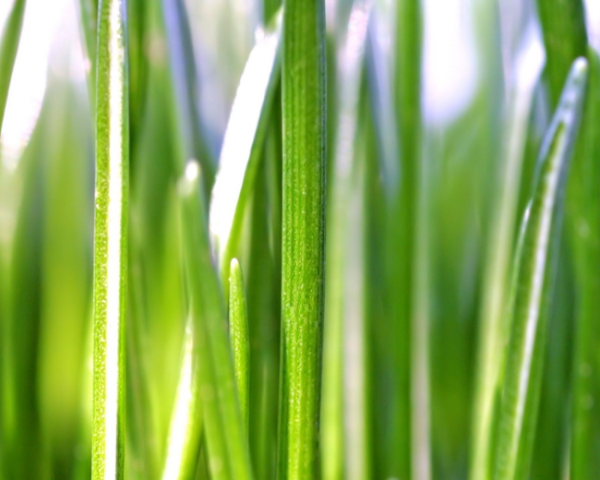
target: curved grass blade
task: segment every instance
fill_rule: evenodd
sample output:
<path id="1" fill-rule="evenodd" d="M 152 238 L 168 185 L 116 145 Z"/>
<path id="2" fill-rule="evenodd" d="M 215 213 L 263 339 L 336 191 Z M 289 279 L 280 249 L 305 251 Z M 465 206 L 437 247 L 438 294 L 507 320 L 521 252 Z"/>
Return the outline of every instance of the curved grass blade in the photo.
<path id="1" fill-rule="evenodd" d="M 525 217 L 522 232 L 520 251 L 516 260 L 512 288 L 510 340 L 507 347 L 504 386 L 500 411 L 498 440 L 495 461 L 495 480 L 515 480 L 527 477 L 530 465 L 539 400 L 549 304 L 552 294 L 558 243 L 560 236 L 562 201 L 572 147 L 578 131 L 579 120 L 587 76 L 587 61 L 579 58 L 573 65 L 557 110 L 542 147 L 540 169 L 532 201 Z"/>
<path id="2" fill-rule="evenodd" d="M 588 48 L 589 80 L 578 148 L 573 163 L 568 196 L 568 207 L 575 263 L 575 276 L 579 297 L 579 303 L 575 342 L 573 416 L 571 448 L 571 479 L 578 480 L 593 478 L 600 469 L 597 447 L 599 439 L 600 371 L 597 354 L 599 350 L 598 335 L 600 328 L 600 317 L 597 313 L 597 303 L 600 296 L 600 279 L 598 275 L 600 268 L 600 183 L 600 59 L 595 50 Z"/>
<path id="3" fill-rule="evenodd" d="M 511 89 L 507 121 L 504 128 L 505 146 L 501 190 L 494 208 L 495 219 L 492 226 L 491 243 L 486 267 L 482 309 L 482 326 L 479 340 L 478 367 L 472 441 L 469 474 L 471 480 L 483 480 L 492 478 L 492 467 L 494 431 L 494 412 L 497 407 L 498 393 L 502 363 L 502 350 L 506 342 L 503 336 L 506 330 L 503 322 L 507 297 L 506 287 L 508 287 L 510 259 L 513 249 L 514 231 L 517 225 L 517 205 L 522 167 L 525 151 L 526 135 L 535 86 L 540 75 L 541 63 L 536 67 L 532 57 L 533 50 L 529 47 L 519 57 L 515 71 L 518 75 Z"/>
<path id="4" fill-rule="evenodd" d="M 14 0 L 8 15 L 0 41 L 0 132 L 1 132 L 11 78 L 17 53 L 22 27 L 24 14 L 25 10 L 26 0 Z"/>
<path id="5" fill-rule="evenodd" d="M 556 108 L 572 62 L 578 57 L 586 55 L 587 39 L 583 0 L 537 0 L 538 13 L 542 27 L 542 33 L 546 50 L 546 72 L 548 83 L 550 102 L 552 110 Z"/>
<path id="6" fill-rule="evenodd" d="M 218 255 L 220 272 L 226 299 L 227 295 L 230 264 L 240 245 L 244 216 L 253 188 L 259 163 L 262 155 L 264 141 L 280 71 L 280 26 L 267 32 L 264 37 L 254 48 L 250 55 L 240 82 L 225 135 L 219 163 L 219 170 L 213 190 L 210 208 L 210 229 Z"/>
<path id="7" fill-rule="evenodd" d="M 206 192 L 210 192 L 214 181 L 215 169 L 214 161 L 205 140 L 201 122 L 198 99 L 196 66 L 189 23 L 183 0 L 163 0 L 162 2 L 171 73 L 173 102 L 173 119 L 177 130 L 180 134 L 176 146 L 178 150 L 177 158 L 182 162 L 195 158 L 199 160 L 204 172 L 203 176 Z M 184 163 L 178 163 L 176 167 L 180 174 L 185 167 Z"/>
<path id="8" fill-rule="evenodd" d="M 94 342 L 92 478 L 96 480 L 121 479 L 124 475 L 124 422 L 125 418 L 124 387 L 124 347 L 125 305 L 127 282 L 127 231 L 129 152 L 129 111 L 128 98 L 126 4 L 126 0 L 101 0 L 99 5 L 98 70 L 96 100 L 96 173 L 93 302 Z"/>
<path id="9" fill-rule="evenodd" d="M 248 423 L 248 404 L 249 382 L 249 351 L 248 320 L 246 299 L 241 268 L 236 258 L 231 263 L 229 282 L 230 286 L 229 317 L 230 339 L 233 353 L 234 363 L 234 367 L 238 390 L 238 396 L 243 420 L 247 431 Z"/>
<path id="10" fill-rule="evenodd" d="M 193 321 L 195 343 L 193 361 L 197 364 L 198 385 L 204 420 L 208 457 L 212 479 L 252 479 L 246 432 L 244 428 L 236 392 L 234 366 L 226 329 L 226 316 L 218 276 L 213 266 L 206 222 L 206 216 L 200 186 L 200 169 L 196 161 L 187 164 L 179 192 L 185 269 L 190 311 Z"/>
<path id="11" fill-rule="evenodd" d="M 317 478 L 320 470 L 317 457 L 324 292 L 325 175 L 326 169 L 327 110 L 325 44 L 325 12 L 323 0 L 285 0 L 282 67 L 283 153 L 282 302 L 282 378 L 279 453 L 279 478 L 291 480 Z"/>
<path id="12" fill-rule="evenodd" d="M 321 404 L 322 420 L 321 432 L 322 476 L 323 480 L 336 480 L 356 475 L 365 479 L 364 467 L 344 469 L 346 460 L 360 462 L 367 451 L 363 449 L 351 452 L 346 448 L 363 440 L 357 436 L 346 436 L 345 417 L 364 421 L 359 412 L 346 412 L 345 400 L 351 400 L 345 396 L 344 345 L 347 318 L 356 316 L 360 311 L 353 312 L 349 305 L 350 299 L 348 295 L 350 263 L 354 254 L 360 258 L 361 251 L 350 252 L 348 237 L 351 226 L 351 217 L 355 217 L 357 212 L 351 209 L 350 203 L 356 196 L 353 178 L 357 169 L 356 139 L 358 134 L 359 109 L 370 8 L 370 2 L 358 1 L 352 9 L 345 41 L 338 55 L 338 76 L 341 80 L 339 104 L 340 109 L 330 190 L 331 194 L 327 219 L 327 249 L 324 339 L 323 348 L 323 383 Z M 352 373 L 355 384 L 362 379 L 361 358 L 357 358 L 359 368 Z"/>

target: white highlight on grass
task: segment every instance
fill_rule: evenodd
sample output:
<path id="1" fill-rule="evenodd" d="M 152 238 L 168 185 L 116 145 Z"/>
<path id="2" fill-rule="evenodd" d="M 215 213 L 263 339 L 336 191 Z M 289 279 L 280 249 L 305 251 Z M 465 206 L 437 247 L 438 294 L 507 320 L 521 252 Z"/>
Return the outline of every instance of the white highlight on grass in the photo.
<path id="1" fill-rule="evenodd" d="M 213 190 L 209 221 L 210 231 L 216 242 L 218 255 L 221 255 L 228 243 L 244 181 L 270 81 L 278 47 L 278 33 L 269 33 L 253 48 L 243 73 L 233 105 L 229 122 L 225 135 L 220 160 L 220 167 Z"/>
<path id="2" fill-rule="evenodd" d="M 27 0 L 22 33 L 7 102 L 0 145 L 3 160 L 8 168 L 15 169 L 17 159 L 28 141 L 40 110 L 46 87 L 46 79 L 49 49 L 66 5 L 75 8 L 71 0 Z M 8 10 L 12 5 L 12 1 L 0 0 L 0 22 L 3 28 Z"/>
<path id="3" fill-rule="evenodd" d="M 590 45 L 591 44 L 600 55 L 600 0 L 586 0 L 585 2 L 587 18 L 587 25 Z"/>
<path id="4" fill-rule="evenodd" d="M 123 212 L 123 151 L 124 101 L 123 66 L 125 57 L 122 24 L 122 0 L 112 0 L 110 6 L 109 18 L 110 16 L 109 47 L 110 51 L 109 80 L 110 84 L 109 111 L 109 188 L 108 215 L 107 288 L 106 320 L 105 419 L 105 479 L 110 480 L 117 478 L 117 465 L 118 411 L 120 380 L 119 364 L 121 307 L 122 290 L 121 275 L 123 259 L 122 254 Z"/>

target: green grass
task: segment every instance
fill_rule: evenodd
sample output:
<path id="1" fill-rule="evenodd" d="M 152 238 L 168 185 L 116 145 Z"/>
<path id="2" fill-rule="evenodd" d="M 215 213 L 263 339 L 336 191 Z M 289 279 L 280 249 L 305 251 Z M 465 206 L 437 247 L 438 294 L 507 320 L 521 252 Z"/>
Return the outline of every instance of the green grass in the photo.
<path id="1" fill-rule="evenodd" d="M 0 159 L 0 479 L 263 480 L 438 480 L 595 479 L 600 468 L 600 322 L 596 307 L 600 289 L 600 54 L 589 42 L 600 27 L 581 0 L 539 0 L 536 10 L 476 1 L 462 4 L 460 30 L 466 30 L 476 78 L 462 108 L 437 118 L 429 87 L 451 79 L 430 69 L 430 39 L 451 45 L 450 32 L 425 28 L 446 9 L 417 0 L 341 0 L 334 5 L 322 0 L 222 0 L 80 0 L 68 5 L 77 12 L 60 29 L 78 31 L 79 44 L 59 39 L 51 46 L 45 96 L 32 132 L 16 153 L 3 147 Z M 34 3 L 11 0 L 0 37 L 0 130 L 9 135 L 16 115 L 10 104 L 23 85 L 11 84 L 15 62 L 27 51 L 20 36 Z M 535 66 L 528 32 L 530 26 L 539 26 L 547 63 Z M 77 48 L 87 57 L 87 69 L 77 63 Z M 466 69 L 454 56 L 449 69 Z"/>

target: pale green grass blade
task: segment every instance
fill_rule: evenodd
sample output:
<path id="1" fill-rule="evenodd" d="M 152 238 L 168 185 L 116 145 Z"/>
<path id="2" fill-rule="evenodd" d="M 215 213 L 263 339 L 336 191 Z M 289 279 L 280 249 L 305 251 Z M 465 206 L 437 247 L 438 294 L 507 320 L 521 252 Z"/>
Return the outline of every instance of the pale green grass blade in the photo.
<path id="1" fill-rule="evenodd" d="M 499 421 L 499 432 L 495 462 L 495 480 L 514 480 L 527 477 L 530 466 L 539 399 L 549 303 L 551 299 L 560 230 L 562 202 L 572 147 L 577 134 L 587 75 L 587 62 L 579 58 L 574 64 L 564 89 L 560 103 L 542 149 L 539 175 L 531 204 L 524 219 L 522 246 L 515 264 L 516 271 L 512 288 L 513 299 L 510 310 L 510 339 L 507 346 L 502 398 Z"/>
<path id="2" fill-rule="evenodd" d="M 248 424 L 248 406 L 249 384 L 249 347 L 248 324 L 248 316 L 245 291 L 241 268 L 237 259 L 232 259 L 231 264 L 229 280 L 230 288 L 229 311 L 229 323 L 230 339 L 233 355 L 235 372 L 239 402 L 243 421 L 247 432 Z"/>
<path id="3" fill-rule="evenodd" d="M 11 78 L 16 57 L 20 38 L 25 10 L 26 0 L 13 0 L 12 6 L 9 12 L 0 40 L 0 132 L 2 131 L 2 127 Z"/>
<path id="4" fill-rule="evenodd" d="M 539 18 L 542 26 L 542 32 L 546 53 L 546 74 L 550 104 L 552 109 L 556 108 L 571 65 L 575 58 L 586 55 L 587 39 L 585 24 L 584 6 L 582 0 L 537 0 Z"/>
<path id="5" fill-rule="evenodd" d="M 124 339 L 127 280 L 127 229 L 129 189 L 129 108 L 128 100 L 126 4 L 124 0 L 101 0 L 99 7 L 99 20 L 96 107 L 96 183 L 95 206 L 94 261 L 94 326 L 93 435 L 92 476 L 93 480 L 124 479 L 125 404 L 124 391 Z"/>
<path id="6" fill-rule="evenodd" d="M 588 48 L 589 77 L 580 138 L 573 163 L 568 195 L 569 226 L 571 231 L 575 264 L 575 280 L 578 286 L 579 302 L 575 342 L 573 400 L 571 444 L 571 480 L 592 479 L 600 469 L 600 459 L 597 448 L 600 428 L 600 413 L 598 409 L 600 398 L 600 374 L 597 354 L 600 347 L 597 334 L 600 329 L 599 317 L 597 313 L 597 303 L 600 296 L 600 283 L 598 275 L 600 268 L 600 205 L 598 193 L 600 189 L 600 59 L 595 50 Z"/>
<path id="7" fill-rule="evenodd" d="M 366 462 L 360 462 L 368 452 L 363 448 L 355 449 L 364 438 L 362 409 L 351 409 L 344 402 L 360 401 L 364 391 L 352 396 L 345 394 L 345 384 L 362 385 L 364 372 L 361 354 L 352 358 L 357 367 L 349 376 L 344 370 L 346 336 L 349 326 L 345 322 L 357 318 L 360 327 L 362 308 L 351 308 L 352 299 L 361 300 L 360 292 L 349 292 L 350 285 L 355 279 L 362 282 L 362 273 L 359 268 L 356 276 L 351 276 L 351 262 L 353 258 L 361 258 L 362 251 L 358 245 L 351 251 L 349 238 L 355 238 L 360 245 L 360 233 L 350 231 L 358 212 L 352 205 L 362 199 L 354 187 L 358 158 L 356 150 L 359 133 L 359 110 L 370 7 L 370 2 L 356 2 L 350 17 L 350 27 L 338 54 L 338 76 L 342 81 L 339 93 L 339 122 L 329 188 L 330 196 L 327 215 L 325 321 L 323 345 L 323 381 L 321 405 L 322 419 L 320 437 L 322 457 L 322 479 L 327 480 L 336 480 L 344 478 L 365 478 Z M 357 422 L 359 431 L 347 436 L 346 419 Z M 356 340 L 360 351 L 363 339 L 359 336 Z M 348 470 L 344 467 L 348 461 Z"/>
<path id="8" fill-rule="evenodd" d="M 190 162 L 186 168 L 185 175 L 180 186 L 181 223 L 188 297 L 194 332 L 194 361 L 198 366 L 198 387 L 202 404 L 209 463 L 212 479 L 252 479 L 246 431 L 243 425 L 236 389 L 233 360 L 226 329 L 226 314 L 217 273 L 212 261 L 205 210 L 200 185 L 200 171 L 197 162 Z"/>
<path id="9" fill-rule="evenodd" d="M 240 82 L 225 135 L 219 163 L 219 169 L 213 191 L 210 207 L 210 229 L 218 256 L 221 278 L 225 288 L 226 300 L 227 295 L 230 264 L 241 245 L 243 221 L 254 186 L 256 175 L 263 151 L 263 147 L 274 96 L 280 73 L 280 28 L 276 27 L 266 31 L 265 37 L 258 43 L 251 53 Z"/>
<path id="10" fill-rule="evenodd" d="M 508 295 L 507 291 L 513 246 L 513 240 L 518 218 L 517 205 L 528 124 L 535 87 L 540 75 L 540 69 L 532 65 L 533 61 L 530 49 L 521 53 L 516 63 L 516 78 L 511 86 L 510 102 L 504 128 L 505 145 L 501 165 L 501 187 L 493 207 L 494 220 L 491 227 L 490 244 L 485 268 L 484 289 L 481 311 L 482 323 L 479 339 L 478 366 L 472 440 L 469 475 L 472 480 L 480 480 L 491 479 L 493 474 L 492 468 L 494 429 L 494 413 L 497 406 L 503 348 L 506 341 L 503 337 L 506 331 L 503 321 Z"/>
<path id="11" fill-rule="evenodd" d="M 323 1 L 285 0 L 282 69 L 283 143 L 282 314 L 282 380 L 278 479 L 297 480 L 318 477 L 320 469 L 317 456 L 320 391 L 323 310 L 324 306 L 324 275 L 325 186 L 327 131 L 327 109 L 325 49 L 325 10 Z"/>

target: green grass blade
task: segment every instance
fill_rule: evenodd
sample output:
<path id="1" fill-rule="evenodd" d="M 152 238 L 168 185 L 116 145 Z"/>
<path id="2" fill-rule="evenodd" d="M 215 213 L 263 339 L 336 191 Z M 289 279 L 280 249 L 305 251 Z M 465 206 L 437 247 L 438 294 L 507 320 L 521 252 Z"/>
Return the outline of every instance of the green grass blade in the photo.
<path id="1" fill-rule="evenodd" d="M 578 480 L 593 478 L 600 469 L 600 463 L 597 452 L 600 413 L 598 409 L 600 390 L 600 374 L 597 354 L 599 347 L 597 333 L 600 329 L 600 317 L 597 313 L 597 302 L 600 297 L 600 282 L 598 276 L 600 265 L 600 193 L 600 57 L 591 47 L 588 51 L 589 71 L 589 80 L 578 148 L 573 163 L 568 195 L 570 223 L 575 264 L 575 279 L 578 288 L 579 302 L 575 344 L 572 440 L 571 445 L 571 479 Z"/>
<path id="2" fill-rule="evenodd" d="M 5 23 L 3 32 L 0 38 L 0 132 L 2 131 L 2 127 L 11 78 L 16 57 L 22 28 L 24 14 L 25 10 L 26 0 L 14 0 Z"/>
<path id="3" fill-rule="evenodd" d="M 350 25 L 344 42 L 337 57 L 338 63 L 338 77 L 341 81 L 338 105 L 340 109 L 330 187 L 330 201 L 328 205 L 326 247 L 327 251 L 323 369 L 321 445 L 322 459 L 322 479 L 329 480 L 353 478 L 353 474 L 365 479 L 365 465 L 359 463 L 360 467 L 344 469 L 346 461 L 351 462 L 347 465 L 356 467 L 353 462 L 360 462 L 367 450 L 349 451 L 346 447 L 354 446 L 365 437 L 360 435 L 346 436 L 345 417 L 358 422 L 358 428 L 362 430 L 362 412 L 346 411 L 345 399 L 350 402 L 351 396 L 346 397 L 344 384 L 349 382 L 344 373 L 344 347 L 347 328 L 346 321 L 362 313 L 361 309 L 350 308 L 351 298 L 348 294 L 351 260 L 355 257 L 361 258 L 361 251 L 350 251 L 348 240 L 352 222 L 357 212 L 350 207 L 349 201 L 361 200 L 354 187 L 358 156 L 355 152 L 359 126 L 359 109 L 370 8 L 369 2 L 356 2 L 350 17 Z M 351 374 L 353 384 L 362 384 L 362 356 L 354 356 L 359 368 Z M 360 298 L 360 293 L 353 292 L 356 300 Z M 359 401 L 361 392 L 353 398 Z M 358 281 L 362 280 L 359 269 Z M 355 238 L 361 238 L 354 232 Z"/>
<path id="4" fill-rule="evenodd" d="M 129 107 L 128 102 L 126 5 L 125 0 L 101 0 L 99 8 L 98 67 L 96 102 L 96 177 L 94 255 L 94 310 L 93 437 L 92 476 L 93 480 L 118 479 L 124 478 L 124 422 L 125 418 L 124 387 L 124 349 L 125 305 L 127 282 L 127 232 L 129 149 Z"/>
<path id="5" fill-rule="evenodd" d="M 537 0 L 538 13 L 542 27 L 542 32 L 546 53 L 546 73 L 551 107 L 553 111 L 557 107 L 560 96 L 572 62 L 578 57 L 586 55 L 587 40 L 583 0 Z"/>
<path id="6" fill-rule="evenodd" d="M 512 326 L 506 353 L 506 367 L 499 421 L 499 432 L 495 463 L 495 480 L 514 480 L 527 477 L 530 466 L 539 399 L 549 303 L 552 293 L 558 243 L 560 236 L 560 216 L 562 208 L 562 200 L 572 146 L 577 134 L 587 75 L 587 62 L 579 58 L 574 64 L 564 89 L 562 98 L 542 148 L 539 176 L 530 206 L 524 220 L 521 251 L 516 260 L 513 290 L 513 298 L 510 311 Z"/>
<path id="7" fill-rule="evenodd" d="M 279 479 L 298 480 L 319 477 L 319 467 L 317 457 L 323 312 L 324 302 L 324 244 L 325 212 L 326 128 L 325 8 L 323 0 L 285 0 L 282 68 L 283 154 L 283 222 L 282 245 L 282 326 L 283 330 L 282 387 L 281 398 L 283 405 L 280 421 Z"/>
<path id="8" fill-rule="evenodd" d="M 267 31 L 265 36 L 256 46 L 251 53 L 243 73 L 233 106 L 223 143 L 219 165 L 219 170 L 213 191 L 210 209 L 210 230 L 217 249 L 222 282 L 225 286 L 226 300 L 230 265 L 240 246 L 244 218 L 252 192 L 261 156 L 274 96 L 280 73 L 280 27 Z"/>
<path id="9" fill-rule="evenodd" d="M 506 328 L 503 323 L 509 277 L 510 259 L 513 252 L 514 234 L 517 223 L 517 205 L 528 124 L 535 86 L 540 73 L 538 69 L 531 69 L 531 56 L 524 52 L 517 64 L 517 77 L 511 89 L 507 119 L 504 127 L 505 147 L 500 175 L 502 186 L 495 203 L 490 246 L 486 265 L 482 306 L 482 326 L 479 338 L 478 367 L 472 441 L 469 474 L 471 480 L 483 480 L 492 478 L 493 441 L 494 437 L 494 412 L 497 406 L 500 372 L 502 365 L 502 350 L 507 340 L 503 338 Z"/>
<path id="10" fill-rule="evenodd" d="M 231 263 L 229 282 L 230 286 L 229 315 L 230 343 L 232 347 L 234 362 L 234 367 L 238 390 L 238 395 L 243 421 L 246 426 L 246 431 L 248 424 L 248 404 L 249 382 L 249 348 L 248 325 L 248 317 L 245 292 L 241 268 L 236 258 Z"/>
<path id="11" fill-rule="evenodd" d="M 226 329 L 226 316 L 218 276 L 212 262 L 205 211 L 200 186 L 200 170 L 197 162 L 190 162 L 186 168 L 185 175 L 180 186 L 181 219 L 186 278 L 195 339 L 194 360 L 198 366 L 198 377 L 200 397 L 202 404 L 209 463 L 212 477 L 216 479 L 252 479 L 246 431 L 243 426 L 236 390 L 233 360 Z"/>

